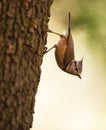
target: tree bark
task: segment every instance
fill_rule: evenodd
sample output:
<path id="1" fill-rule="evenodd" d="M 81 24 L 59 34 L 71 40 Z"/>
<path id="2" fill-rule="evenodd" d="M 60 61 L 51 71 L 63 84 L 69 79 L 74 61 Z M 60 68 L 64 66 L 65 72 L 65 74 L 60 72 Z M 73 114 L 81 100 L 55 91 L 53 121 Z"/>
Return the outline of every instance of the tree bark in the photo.
<path id="1" fill-rule="evenodd" d="M 35 97 L 40 79 L 41 71 L 40 67 L 42 62 L 43 54 L 44 47 L 46 43 L 47 35 L 48 23 L 50 15 L 50 7 L 52 3 L 53 0 L 1 0 L 0 3 L 0 130 L 29 130 L 32 126 L 34 109 L 35 101 Z"/>

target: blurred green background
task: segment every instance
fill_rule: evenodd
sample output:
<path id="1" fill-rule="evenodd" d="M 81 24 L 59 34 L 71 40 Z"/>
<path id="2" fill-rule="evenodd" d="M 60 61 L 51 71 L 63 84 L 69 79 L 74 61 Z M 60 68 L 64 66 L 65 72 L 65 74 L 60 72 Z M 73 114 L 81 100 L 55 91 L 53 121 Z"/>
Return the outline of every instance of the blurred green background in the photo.
<path id="1" fill-rule="evenodd" d="M 66 13 L 71 12 L 72 19 L 71 20 L 71 26 L 73 30 L 82 31 L 86 33 L 87 35 L 87 41 L 88 49 L 90 50 L 94 57 L 94 61 L 96 57 L 100 65 L 101 62 L 102 68 L 104 65 L 103 71 L 104 69 L 105 75 L 106 73 L 106 68 L 105 70 L 106 62 L 106 30 L 106 0 L 54 0 L 54 3 L 52 7 L 51 13 L 51 17 L 52 17 L 58 22 L 62 25 L 62 28 L 65 28 L 67 24 Z"/>
<path id="2" fill-rule="evenodd" d="M 81 80 L 74 76 L 66 73 L 59 69 L 56 63 L 54 53 L 54 49 L 45 55 L 44 56 L 42 67 L 42 73 L 40 82 L 36 98 L 35 111 L 34 121 L 32 130 L 91 130 L 106 130 L 106 29 L 105 25 L 106 21 L 106 0 L 55 0 L 51 8 L 51 15 L 49 23 L 49 28 L 55 32 L 62 33 L 67 30 L 67 22 L 68 12 L 71 11 L 71 22 L 72 34 L 74 42 L 75 54 L 76 60 L 80 60 L 83 56 L 83 67 L 82 78 Z M 47 46 L 49 48 L 56 44 L 60 38 L 54 34 L 48 33 Z"/>

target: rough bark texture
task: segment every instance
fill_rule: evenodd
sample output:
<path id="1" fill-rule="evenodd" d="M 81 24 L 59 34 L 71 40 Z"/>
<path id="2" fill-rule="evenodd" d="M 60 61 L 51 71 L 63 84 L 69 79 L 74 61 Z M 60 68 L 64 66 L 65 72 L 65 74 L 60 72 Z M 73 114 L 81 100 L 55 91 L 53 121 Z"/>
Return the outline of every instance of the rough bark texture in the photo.
<path id="1" fill-rule="evenodd" d="M 40 66 L 42 62 L 43 54 L 43 50 L 46 43 L 47 33 L 47 28 L 48 28 L 47 24 L 49 20 L 50 13 L 50 7 L 52 3 L 52 0 L 0 0 L 0 130 L 28 130 L 32 127 L 34 108 L 35 101 L 35 97 L 40 79 L 41 69 L 40 71 Z"/>

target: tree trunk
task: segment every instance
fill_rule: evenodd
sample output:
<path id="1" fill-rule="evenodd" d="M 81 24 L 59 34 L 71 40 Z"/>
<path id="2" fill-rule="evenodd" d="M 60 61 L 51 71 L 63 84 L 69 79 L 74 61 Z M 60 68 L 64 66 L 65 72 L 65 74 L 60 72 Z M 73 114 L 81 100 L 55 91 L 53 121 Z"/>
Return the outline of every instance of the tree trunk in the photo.
<path id="1" fill-rule="evenodd" d="M 1 0 L 0 3 L 0 130 L 28 130 L 32 127 L 34 108 L 35 101 L 35 97 L 40 79 L 41 70 L 40 67 L 42 62 L 43 54 L 44 47 L 46 43 L 48 25 L 47 24 L 49 20 L 50 13 L 50 7 L 52 3 L 53 0 Z"/>

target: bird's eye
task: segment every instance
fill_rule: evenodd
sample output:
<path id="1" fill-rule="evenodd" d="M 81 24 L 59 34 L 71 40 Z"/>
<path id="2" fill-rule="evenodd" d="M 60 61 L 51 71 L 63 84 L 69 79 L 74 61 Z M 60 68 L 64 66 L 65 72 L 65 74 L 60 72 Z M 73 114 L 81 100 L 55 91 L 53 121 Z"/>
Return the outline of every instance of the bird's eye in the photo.
<path id="1" fill-rule="evenodd" d="M 76 67 L 75 68 L 75 69 L 78 73 L 78 68 Z"/>
<path id="2" fill-rule="evenodd" d="M 74 62 L 75 66 L 75 70 L 78 72 L 77 64 L 75 60 Z"/>

